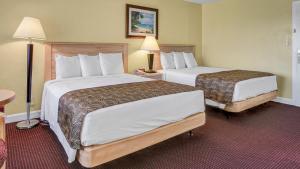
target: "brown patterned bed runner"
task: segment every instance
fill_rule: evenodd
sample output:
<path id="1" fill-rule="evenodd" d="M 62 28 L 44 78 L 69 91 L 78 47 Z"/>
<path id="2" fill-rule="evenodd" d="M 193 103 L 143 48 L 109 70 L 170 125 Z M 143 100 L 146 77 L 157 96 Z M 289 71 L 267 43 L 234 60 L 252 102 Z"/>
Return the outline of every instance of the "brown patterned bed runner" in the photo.
<path id="1" fill-rule="evenodd" d="M 84 119 L 87 114 L 96 110 L 103 108 L 121 104 L 146 99 L 160 96 L 193 91 L 200 90 L 190 86 L 173 83 L 162 81 L 149 81 L 147 82 L 143 82 L 123 84 L 108 86 L 91 88 L 78 90 L 69 92 L 65 94 L 61 97 L 59 101 L 58 116 L 58 122 L 67 140 L 72 148 L 76 149 L 80 149 L 81 141 L 80 139 L 81 131 Z"/>
<path id="2" fill-rule="evenodd" d="M 234 70 L 230 71 L 225 71 L 213 73 L 201 74 L 197 76 L 196 81 L 196 87 L 204 91 L 205 95 L 205 98 L 221 103 L 226 104 L 228 104 L 232 102 L 233 95 L 235 86 L 238 82 L 255 78 L 271 76 L 273 76 L 273 74 L 269 73 L 253 71 L 239 70 Z"/>

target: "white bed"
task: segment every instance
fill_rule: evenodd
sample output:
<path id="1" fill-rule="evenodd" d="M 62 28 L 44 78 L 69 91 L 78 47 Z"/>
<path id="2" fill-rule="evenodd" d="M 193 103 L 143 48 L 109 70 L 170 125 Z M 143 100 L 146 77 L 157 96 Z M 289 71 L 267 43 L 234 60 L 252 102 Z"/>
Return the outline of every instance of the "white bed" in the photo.
<path id="1" fill-rule="evenodd" d="M 234 91 L 232 102 L 238 102 L 242 101 L 264 94 L 277 90 L 277 85 L 276 76 L 271 76 L 267 77 L 255 78 L 239 82 L 236 85 Z M 199 66 L 197 67 L 191 68 L 177 69 L 161 70 L 159 71 L 163 73 L 163 77 L 166 81 L 195 86 L 196 77 L 200 74 L 211 73 L 212 73 L 229 70 L 230 69 L 219 68 L 207 67 L 203 67 Z M 209 105 L 223 109 L 224 109 L 226 105 L 207 99 L 206 98 L 206 103 Z"/>
<path id="2" fill-rule="evenodd" d="M 162 96 L 114 106 L 97 110 L 88 114 L 84 120 L 81 136 L 81 142 L 82 146 L 88 146 L 98 144 L 103 144 L 118 140 L 143 133 L 173 122 L 179 121 L 196 113 L 203 112 L 205 111 L 203 91 L 195 91 L 189 92 Z M 79 89 L 118 84 L 136 82 L 149 81 L 150 79 L 127 74 L 123 74 L 119 75 L 103 76 L 80 78 L 74 78 L 58 80 L 52 80 L 45 83 L 43 97 L 41 119 L 48 121 L 52 130 L 54 131 L 65 150 L 68 156 L 68 161 L 71 162 L 75 160 L 76 154 L 76 150 L 70 147 L 61 130 L 57 121 L 58 115 L 58 105 L 60 97 L 67 92 Z M 174 105 L 174 100 L 178 101 Z"/>
<path id="3" fill-rule="evenodd" d="M 164 80 L 172 82 L 195 86 L 196 77 L 200 74 L 212 73 L 229 70 L 229 69 L 218 68 L 210 67 L 199 67 L 195 59 L 195 46 L 193 45 L 162 44 L 160 47 L 160 52 L 158 52 L 156 56 L 155 69 L 163 73 Z M 231 103 L 223 104 L 207 99 L 206 100 L 206 104 L 225 110 L 226 112 L 239 113 L 243 111 L 260 105 L 267 102 L 274 100 L 277 96 L 277 85 L 276 76 L 268 76 L 270 77 L 254 78 L 236 83 Z M 185 65 L 181 64 L 185 61 Z"/>

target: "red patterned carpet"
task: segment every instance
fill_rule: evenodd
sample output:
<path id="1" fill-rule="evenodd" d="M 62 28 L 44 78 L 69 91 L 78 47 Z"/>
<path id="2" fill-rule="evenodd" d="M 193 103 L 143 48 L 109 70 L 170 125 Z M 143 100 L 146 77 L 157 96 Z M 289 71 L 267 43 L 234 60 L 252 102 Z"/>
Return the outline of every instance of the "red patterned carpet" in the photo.
<path id="1" fill-rule="evenodd" d="M 146 149 L 100 166 L 99 169 L 159 169 L 168 168 L 172 169 L 223 168 L 233 169 L 248 168 L 253 168 L 258 169 L 262 168 L 295 169 L 300 169 L 300 108 L 274 103 L 269 103 L 246 112 L 240 115 L 234 115 L 228 120 L 225 118 L 221 111 L 210 108 L 207 109 L 207 125 L 194 131 L 194 136 L 190 137 L 185 134 L 176 137 Z M 15 124 L 9 124 L 7 128 L 8 156 L 7 169 L 72 169 L 81 168 L 78 163 L 68 164 L 66 156 L 56 137 L 47 126 L 42 126 L 26 131 L 20 131 L 15 128 Z"/>

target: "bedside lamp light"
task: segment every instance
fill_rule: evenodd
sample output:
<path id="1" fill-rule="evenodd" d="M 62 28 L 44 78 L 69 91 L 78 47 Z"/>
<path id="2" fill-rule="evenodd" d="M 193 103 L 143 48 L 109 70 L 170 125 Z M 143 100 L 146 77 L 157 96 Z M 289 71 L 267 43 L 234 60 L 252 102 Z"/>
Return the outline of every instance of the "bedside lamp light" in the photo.
<path id="1" fill-rule="evenodd" d="M 156 37 L 150 36 L 146 36 L 146 37 L 141 47 L 141 50 L 149 51 L 148 58 L 148 60 L 149 70 L 145 72 L 150 73 L 154 73 L 157 71 L 153 70 L 154 53 L 155 52 L 160 51 L 159 46 L 155 38 Z"/>
<path id="2" fill-rule="evenodd" d="M 27 93 L 26 104 L 27 120 L 18 123 L 17 126 L 18 129 L 29 129 L 37 125 L 38 125 L 39 121 L 34 119 L 32 121 L 30 118 L 31 95 L 32 81 L 32 72 L 33 52 L 33 47 L 32 40 L 45 40 L 46 38 L 44 31 L 39 19 L 34 18 L 30 17 L 24 17 L 24 18 L 17 29 L 13 36 L 13 38 L 19 38 L 28 40 L 29 42 L 27 45 Z"/>

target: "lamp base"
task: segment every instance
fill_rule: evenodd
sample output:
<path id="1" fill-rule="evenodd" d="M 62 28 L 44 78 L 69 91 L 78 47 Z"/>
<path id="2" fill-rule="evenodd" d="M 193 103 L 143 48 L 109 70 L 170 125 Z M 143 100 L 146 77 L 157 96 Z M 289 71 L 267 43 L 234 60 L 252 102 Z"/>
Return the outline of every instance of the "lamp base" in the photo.
<path id="1" fill-rule="evenodd" d="M 154 70 L 149 69 L 149 70 L 144 71 L 147 73 L 158 73 Z"/>
<path id="2" fill-rule="evenodd" d="M 22 121 L 18 123 L 17 122 L 16 128 L 21 130 L 30 129 L 38 125 L 39 124 L 39 120 L 33 119 L 32 120 L 28 120 Z"/>

